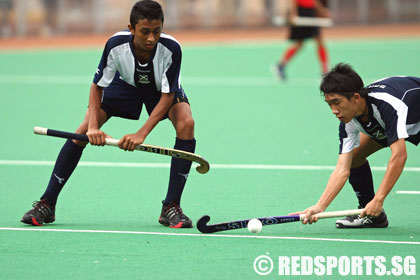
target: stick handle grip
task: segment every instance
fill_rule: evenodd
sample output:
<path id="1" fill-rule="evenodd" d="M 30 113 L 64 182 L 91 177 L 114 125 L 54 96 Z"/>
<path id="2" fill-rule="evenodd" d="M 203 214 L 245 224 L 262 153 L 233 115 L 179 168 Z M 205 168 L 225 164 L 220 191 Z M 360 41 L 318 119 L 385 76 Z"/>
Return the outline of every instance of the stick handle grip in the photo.
<path id="1" fill-rule="evenodd" d="M 34 133 L 36 134 L 43 135 L 47 135 L 62 138 L 73 139 L 81 141 L 89 142 L 88 136 L 84 134 L 80 134 L 62 131 L 55 130 L 41 127 L 35 126 L 34 129 Z"/>
<path id="2" fill-rule="evenodd" d="M 62 138 L 73 139 L 81 141 L 89 142 L 88 136 L 84 134 L 80 134 L 62 131 L 55 130 L 36 126 L 34 128 L 34 133 L 36 134 L 53 136 Z M 119 139 L 107 138 L 105 139 L 106 145 L 119 147 L 118 146 Z"/>
<path id="3" fill-rule="evenodd" d="M 106 145 L 118 147 L 119 139 L 107 138 L 105 138 L 105 141 Z"/>
<path id="4" fill-rule="evenodd" d="M 346 216 L 360 215 L 363 209 L 356 209 L 352 210 L 348 210 L 336 211 L 326 212 L 315 214 L 319 219 L 330 218 Z M 300 220 L 302 221 L 305 217 L 306 214 L 300 214 Z"/>

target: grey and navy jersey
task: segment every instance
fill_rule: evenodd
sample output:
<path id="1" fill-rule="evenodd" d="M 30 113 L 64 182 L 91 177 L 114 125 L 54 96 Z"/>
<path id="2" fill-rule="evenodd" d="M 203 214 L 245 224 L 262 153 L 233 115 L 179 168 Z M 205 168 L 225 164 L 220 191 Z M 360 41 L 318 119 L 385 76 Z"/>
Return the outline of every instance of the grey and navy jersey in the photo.
<path id="1" fill-rule="evenodd" d="M 367 104 L 369 111 L 369 119 L 367 123 L 363 122 L 357 118 L 353 118 L 349 123 L 340 123 L 339 129 L 340 145 L 340 153 L 347 153 L 351 151 L 360 144 L 360 132 L 366 134 L 385 147 L 390 145 L 399 139 L 404 139 L 416 145 L 420 142 L 420 78 L 399 76 L 386 78 L 375 82 L 366 87 L 370 90 L 367 99 Z"/>
<path id="2" fill-rule="evenodd" d="M 162 33 L 150 59 L 147 64 L 142 64 L 135 58 L 133 49 L 132 36 L 128 30 L 115 33 L 107 42 L 100 62 L 94 77 L 93 82 L 99 86 L 104 87 L 108 87 L 114 79 L 114 77 L 119 79 L 132 86 L 146 91 L 151 90 L 151 85 L 155 85 L 154 90 L 164 93 L 176 92 L 181 91 L 180 77 L 180 73 L 182 53 L 180 45 L 172 36 Z"/>

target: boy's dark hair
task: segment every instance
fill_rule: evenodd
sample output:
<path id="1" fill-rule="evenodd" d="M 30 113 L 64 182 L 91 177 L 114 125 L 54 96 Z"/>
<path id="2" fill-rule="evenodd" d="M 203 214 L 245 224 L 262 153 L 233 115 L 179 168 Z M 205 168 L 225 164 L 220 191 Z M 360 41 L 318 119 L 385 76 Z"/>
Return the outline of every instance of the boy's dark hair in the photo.
<path id="1" fill-rule="evenodd" d="M 164 21 L 164 16 L 163 11 L 161 6 L 158 2 L 151 0 L 144 0 L 136 2 L 132 8 L 130 15 L 130 23 L 133 28 L 135 28 L 135 26 L 138 22 L 139 20 L 143 19 L 147 19 L 148 21 L 157 20 L 161 20 L 162 24 Z"/>
<path id="2" fill-rule="evenodd" d="M 362 96 L 360 97 L 366 98 L 369 90 L 365 88 L 362 80 L 360 76 L 353 69 L 349 64 L 343 63 L 339 63 L 328 73 L 323 77 L 320 87 L 320 89 L 324 96 L 330 94 L 338 94 L 344 96 L 349 99 L 357 92 Z"/>

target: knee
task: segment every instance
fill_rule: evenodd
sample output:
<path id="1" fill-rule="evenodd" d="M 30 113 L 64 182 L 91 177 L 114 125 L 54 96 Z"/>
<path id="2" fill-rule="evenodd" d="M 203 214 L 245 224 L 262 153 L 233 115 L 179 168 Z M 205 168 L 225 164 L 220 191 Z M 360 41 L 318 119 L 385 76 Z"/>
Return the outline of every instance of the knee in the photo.
<path id="1" fill-rule="evenodd" d="M 76 129 L 75 133 L 80 134 L 85 134 L 87 133 L 87 129 L 84 128 L 87 127 L 87 122 L 84 121 L 78 128 L 79 129 Z M 89 142 L 72 139 L 73 143 L 80 147 L 86 147 L 86 146 Z"/>
<path id="2" fill-rule="evenodd" d="M 72 140 L 74 144 L 76 144 L 78 146 L 83 148 L 87 146 L 86 145 L 90 142 L 81 141 L 77 140 Z"/>
<path id="3" fill-rule="evenodd" d="M 193 134 L 195 123 L 194 119 L 191 117 L 187 117 L 177 123 L 176 128 L 177 134 L 183 135 L 187 134 L 189 135 Z"/>
<path id="4" fill-rule="evenodd" d="M 351 168 L 357 168 L 361 166 L 366 163 L 367 159 L 363 157 L 354 157 L 352 161 Z"/>

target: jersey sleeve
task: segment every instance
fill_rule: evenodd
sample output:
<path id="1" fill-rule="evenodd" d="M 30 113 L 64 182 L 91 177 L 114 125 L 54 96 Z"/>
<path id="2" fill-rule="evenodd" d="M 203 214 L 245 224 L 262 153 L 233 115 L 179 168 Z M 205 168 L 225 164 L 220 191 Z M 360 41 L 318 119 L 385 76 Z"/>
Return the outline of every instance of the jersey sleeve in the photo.
<path id="1" fill-rule="evenodd" d="M 110 42 L 108 41 L 106 45 L 102 54 L 102 56 L 97 69 L 94 76 L 93 83 L 97 84 L 99 86 L 104 87 L 108 87 L 112 81 L 116 72 L 116 68 L 115 59 L 114 59 L 111 51 L 112 49 L 110 46 Z"/>
<path id="2" fill-rule="evenodd" d="M 166 68 L 164 74 L 162 78 L 162 85 L 161 89 L 162 93 L 168 93 L 177 92 L 181 89 L 180 82 L 180 74 L 181 68 L 182 52 L 180 47 L 178 44 L 178 47 L 173 50 L 169 60 L 166 66 Z"/>
<path id="3" fill-rule="evenodd" d="M 389 104 L 383 101 L 378 108 L 379 112 L 382 119 L 385 125 L 385 133 L 387 137 L 387 141 L 388 145 L 390 145 L 399 139 L 404 139 L 409 137 L 406 127 L 407 112 L 408 110 L 407 106 L 403 102 L 399 102 L 400 105 L 396 108 Z"/>
<path id="4" fill-rule="evenodd" d="M 340 143 L 339 148 L 339 154 L 347 153 L 351 152 L 354 148 L 359 146 L 360 144 L 360 133 L 357 129 L 352 120 L 351 122 L 350 122 L 346 124 L 342 122 L 340 123 L 339 128 L 339 139 Z"/>

